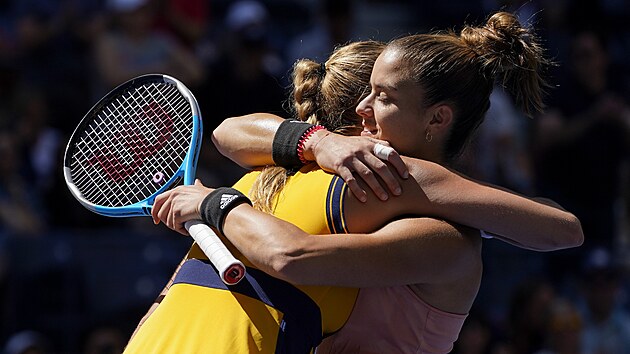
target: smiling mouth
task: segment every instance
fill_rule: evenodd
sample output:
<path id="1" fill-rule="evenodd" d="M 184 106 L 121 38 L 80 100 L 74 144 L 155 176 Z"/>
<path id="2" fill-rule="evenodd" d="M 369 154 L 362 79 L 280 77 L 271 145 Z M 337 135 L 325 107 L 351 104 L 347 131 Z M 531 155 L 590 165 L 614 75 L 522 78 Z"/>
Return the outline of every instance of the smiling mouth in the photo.
<path id="1" fill-rule="evenodd" d="M 373 131 L 368 129 L 364 127 L 364 128 L 361 133 L 361 136 L 375 136 L 377 131 L 375 130 Z"/>
<path id="2" fill-rule="evenodd" d="M 362 120 L 361 124 L 363 129 L 361 132 L 361 136 L 367 136 L 374 137 L 376 134 L 377 136 L 378 131 L 377 127 L 373 125 L 373 129 L 370 129 L 370 126 L 366 123 L 368 123 L 364 117 Z"/>

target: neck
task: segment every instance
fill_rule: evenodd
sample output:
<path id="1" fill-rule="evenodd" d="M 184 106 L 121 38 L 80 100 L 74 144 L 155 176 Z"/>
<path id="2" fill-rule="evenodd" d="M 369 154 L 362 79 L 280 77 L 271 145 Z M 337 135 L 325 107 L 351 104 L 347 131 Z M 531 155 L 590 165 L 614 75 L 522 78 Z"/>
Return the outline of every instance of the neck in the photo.
<path id="1" fill-rule="evenodd" d="M 408 155 L 412 157 L 429 161 L 443 165 L 445 161 L 445 159 L 442 153 L 441 149 L 438 148 L 438 144 L 431 145 L 431 143 L 426 143 L 413 153 Z"/>

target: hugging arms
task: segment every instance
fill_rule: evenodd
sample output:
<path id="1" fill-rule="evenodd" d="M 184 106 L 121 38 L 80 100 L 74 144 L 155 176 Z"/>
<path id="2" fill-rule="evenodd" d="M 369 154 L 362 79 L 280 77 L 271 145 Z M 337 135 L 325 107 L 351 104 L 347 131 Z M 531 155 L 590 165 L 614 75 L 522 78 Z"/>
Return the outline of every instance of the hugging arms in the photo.
<path id="1" fill-rule="evenodd" d="M 287 222 L 256 210 L 248 205 L 239 206 L 227 215 L 225 222 L 226 237 L 248 259 L 261 269 L 276 277 L 297 283 L 354 286 L 373 285 L 376 269 L 393 283 L 415 283 L 418 279 L 407 279 L 403 272 L 390 268 L 384 271 L 383 264 L 405 264 L 392 260 L 374 261 L 383 257 L 382 246 L 392 241 L 401 250 L 413 250 L 409 255 L 409 260 L 430 259 L 440 254 L 426 239 L 406 238 L 394 224 L 383 228 L 383 220 L 393 220 L 402 215 L 416 215 L 445 219 L 485 231 L 506 242 L 531 250 L 546 251 L 578 246 L 584 241 L 580 225 L 576 217 L 551 201 L 531 199 L 493 186 L 475 181 L 436 163 L 396 155 L 389 158 L 396 163 L 405 163 L 396 172 L 392 171 L 370 152 L 378 140 L 361 137 L 349 137 L 327 134 L 321 141 L 316 134 L 305 144 L 304 155 L 312 159 L 322 156 L 326 164 L 341 169 L 360 164 L 382 173 L 362 174 L 377 181 L 383 174 L 395 182 L 390 189 L 401 187 L 403 192 L 384 201 L 370 194 L 363 203 L 354 193 L 347 192 L 345 215 L 347 228 L 356 233 L 349 237 L 310 235 Z M 272 162 L 271 147 L 275 131 L 284 119 L 266 114 L 229 118 L 213 132 L 213 139 L 222 152 L 242 165 Z M 161 220 L 169 227 L 185 234 L 182 224 L 187 220 L 201 218 L 199 207 L 203 199 L 212 189 L 198 185 L 179 187 L 158 197 L 154 209 L 154 220 Z M 333 271 L 342 266 L 355 268 L 353 280 Z M 238 160 L 238 156 L 250 156 L 239 149 L 244 146 L 258 152 L 256 158 Z M 362 192 L 367 186 L 360 177 L 353 180 Z M 248 132 L 250 128 L 252 134 L 230 134 L 231 130 Z M 399 178 L 399 173 L 403 174 L 407 166 L 409 179 Z M 425 218 L 429 230 L 432 222 Z M 391 238 L 380 237 L 386 232 Z M 263 134 L 256 134 L 253 130 L 261 130 Z M 396 273 L 405 279 L 396 279 Z M 339 279 L 334 279 L 334 274 L 339 274 Z M 345 146 L 343 140 L 351 140 Z"/>

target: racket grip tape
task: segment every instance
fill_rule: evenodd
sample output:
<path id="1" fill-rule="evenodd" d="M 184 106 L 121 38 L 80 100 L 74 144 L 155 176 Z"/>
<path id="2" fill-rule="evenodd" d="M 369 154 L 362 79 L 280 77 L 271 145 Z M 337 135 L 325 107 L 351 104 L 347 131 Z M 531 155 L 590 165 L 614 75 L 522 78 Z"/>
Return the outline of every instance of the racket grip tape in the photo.
<path id="1" fill-rule="evenodd" d="M 245 276 L 246 270 L 242 262 L 235 258 L 221 240 L 211 228 L 200 220 L 191 220 L 184 223 L 188 232 L 193 239 L 212 263 L 218 271 L 221 278 L 226 285 L 235 285 Z"/>

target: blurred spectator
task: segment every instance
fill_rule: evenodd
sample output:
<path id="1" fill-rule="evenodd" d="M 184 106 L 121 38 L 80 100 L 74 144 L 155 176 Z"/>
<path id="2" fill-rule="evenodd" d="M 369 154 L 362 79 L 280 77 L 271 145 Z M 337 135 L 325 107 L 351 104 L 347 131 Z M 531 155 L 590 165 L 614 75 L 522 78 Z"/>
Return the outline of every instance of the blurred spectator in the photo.
<path id="1" fill-rule="evenodd" d="M 502 186 L 527 195 L 533 195 L 533 173 L 528 144 L 530 139 L 530 120 L 522 114 L 515 108 L 512 97 L 501 87 L 497 85 L 491 95 L 490 100 L 491 104 L 484 121 L 480 126 L 469 151 L 462 156 L 461 169 L 472 177 L 481 180 Z"/>
<path id="2" fill-rule="evenodd" d="M 115 326 L 111 325 L 101 325 L 103 326 L 98 326 L 89 330 L 86 337 L 82 353 L 85 354 L 118 354 L 122 353 L 127 342 L 127 335 L 122 330 Z"/>
<path id="3" fill-rule="evenodd" d="M 65 132 L 71 131 L 76 121 L 89 107 L 89 75 L 85 75 L 89 71 L 88 62 L 89 44 L 93 39 L 94 34 L 102 28 L 103 22 L 100 14 L 100 0 L 75 1 L 71 0 L 14 0 L 10 10 L 14 16 L 13 33 L 15 44 L 15 64 L 21 84 L 40 88 L 50 100 L 51 124 Z"/>
<path id="4" fill-rule="evenodd" d="M 6 354 L 51 354 L 53 353 L 51 345 L 49 341 L 45 336 L 38 332 L 30 330 L 26 330 L 14 334 L 10 337 L 5 346 L 3 353 Z"/>
<path id="5" fill-rule="evenodd" d="M 625 98 L 619 95 L 613 73 L 609 71 L 608 60 L 605 42 L 593 32 L 579 32 L 572 40 L 570 58 L 567 69 L 570 70 L 568 80 L 560 86 L 554 94 L 555 99 L 546 115 L 537 120 L 536 149 L 536 168 L 538 193 L 553 199 L 575 214 L 581 221 L 585 236 L 584 245 L 578 249 L 550 254 L 550 270 L 558 278 L 569 274 L 585 252 L 598 246 L 613 249 L 620 226 L 614 206 L 620 201 L 620 178 L 621 168 L 630 155 L 630 108 Z"/>
<path id="6" fill-rule="evenodd" d="M 547 321 L 546 329 L 546 336 L 544 349 L 536 352 L 535 354 L 578 354 L 583 353 L 581 346 L 581 338 L 583 323 L 581 316 L 574 304 L 567 299 L 562 298 L 558 298 L 551 304 Z"/>
<path id="7" fill-rule="evenodd" d="M 53 175 L 59 172 L 58 166 L 59 162 L 57 158 L 59 151 L 63 150 L 61 131 L 51 126 L 51 114 L 50 103 L 46 92 L 36 88 L 28 87 L 23 87 L 18 90 L 14 98 L 13 127 L 18 144 L 18 151 L 23 162 L 32 175 L 32 182 L 31 187 L 41 193 L 45 193 L 51 186 Z"/>
<path id="8" fill-rule="evenodd" d="M 494 338 L 493 329 L 483 313 L 471 310 L 464 324 L 457 340 L 454 345 L 452 353 L 455 354 L 481 354 L 490 353 L 493 345 Z"/>
<path id="9" fill-rule="evenodd" d="M 436 29 L 441 29 L 452 28 L 456 25 L 460 25 L 466 22 L 476 22 L 483 21 L 488 12 L 483 10 L 485 5 L 494 11 L 501 7 L 491 0 L 481 0 L 476 2 L 467 0 L 451 0 L 449 1 L 417 1 L 411 2 L 416 9 L 414 14 L 421 20 L 419 24 L 422 28 L 422 32 L 432 31 Z"/>
<path id="10" fill-rule="evenodd" d="M 580 314 L 572 302 L 567 299 L 562 298 L 558 298 L 551 304 L 547 320 L 546 332 L 544 349 L 535 352 L 535 354 L 574 354 L 583 353 L 581 346 L 581 336 L 583 325 L 583 321 Z"/>
<path id="11" fill-rule="evenodd" d="M 234 2 L 230 5 L 224 18 L 225 32 L 217 34 L 222 40 L 219 44 L 219 55 L 207 68 L 208 77 L 198 96 L 204 118 L 204 125 L 209 131 L 213 129 L 225 118 L 256 112 L 270 112 L 283 115 L 282 103 L 287 98 L 284 90 L 279 83 L 279 77 L 284 74 L 279 53 L 269 43 L 269 16 L 267 8 L 260 2 L 248 0 Z"/>
<path id="12" fill-rule="evenodd" d="M 210 21 L 210 6 L 208 0 L 156 0 L 158 9 L 157 27 L 172 34 L 176 38 L 185 46 L 195 52 L 199 43 L 207 34 Z"/>
<path id="13" fill-rule="evenodd" d="M 107 0 L 108 9 L 112 16 L 112 25 L 97 41 L 94 48 L 94 58 L 100 86 L 96 86 L 95 99 L 99 98 L 112 88 L 127 80 L 139 75 L 151 73 L 162 73 L 174 76 L 189 86 L 193 87 L 199 84 L 203 78 L 203 69 L 200 62 L 191 51 L 165 32 L 155 30 L 157 16 L 155 4 L 152 0 Z"/>
<path id="14" fill-rule="evenodd" d="M 70 134 L 64 135 L 59 129 L 52 126 L 51 112 L 49 93 L 40 88 L 25 86 L 14 89 L 12 110 L 10 114 L 11 121 L 8 126 L 12 130 L 11 138 L 13 147 L 10 155 L 15 155 L 17 160 L 5 164 L 12 164 L 22 178 L 21 182 L 27 190 L 25 194 L 30 196 L 31 222 L 21 227 L 32 229 L 31 233 L 38 233 L 46 231 L 45 226 L 54 227 L 90 225 L 95 219 L 95 214 L 86 212 L 67 190 L 61 169 L 65 147 L 65 139 Z M 18 222 L 19 217 L 15 217 L 7 225 Z M 78 123 L 80 116 L 71 120 L 74 124 Z M 87 219 L 76 216 L 81 215 L 88 215 Z M 98 222 L 92 227 L 103 224 Z"/>
<path id="15" fill-rule="evenodd" d="M 0 136 L 0 179 L 0 231 L 8 232 L 9 234 L 28 235 L 37 235 L 43 231 L 45 225 L 42 206 L 39 194 L 34 186 L 33 180 L 26 177 L 22 168 L 24 162 L 18 155 L 19 148 L 15 136 L 3 132 Z"/>
<path id="16" fill-rule="evenodd" d="M 269 12 L 262 2 L 250 0 L 231 2 L 224 19 L 224 32 L 216 34 L 221 40 L 218 44 L 218 57 L 207 65 L 208 77 L 196 96 L 200 103 L 201 111 L 204 117 L 204 129 L 210 133 L 225 118 L 257 112 L 269 112 L 286 116 L 283 104 L 286 99 L 285 89 L 280 85 L 280 78 L 284 74 L 280 53 L 270 44 Z M 221 185 L 232 184 L 243 174 L 244 170 L 220 154 L 219 154 L 209 138 L 204 143 L 201 156 L 199 175 L 205 183 L 212 185 Z"/>
<path id="17" fill-rule="evenodd" d="M 546 327 L 547 321 L 551 307 L 556 298 L 555 289 L 547 280 L 532 279 L 524 282 L 517 286 L 512 295 L 506 330 L 508 342 L 509 352 L 513 354 L 530 354 L 543 349 L 545 344 L 547 327 Z"/>
<path id="18" fill-rule="evenodd" d="M 335 47 L 345 44 L 351 40 L 354 36 L 353 30 L 355 13 L 352 0 L 325 0 L 321 2 L 315 2 L 318 6 L 312 23 L 308 29 L 291 40 L 287 49 L 287 61 L 291 64 L 299 59 L 305 58 L 324 62 Z"/>
<path id="19" fill-rule="evenodd" d="M 625 310 L 621 301 L 623 297 L 620 281 L 622 275 L 621 270 L 614 262 L 610 253 L 604 249 L 596 249 L 588 254 L 585 262 L 582 291 L 583 297 L 582 311 L 585 322 L 582 338 L 583 354 L 607 354 L 630 353 L 630 314 Z"/>

